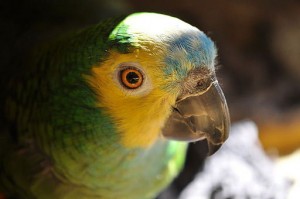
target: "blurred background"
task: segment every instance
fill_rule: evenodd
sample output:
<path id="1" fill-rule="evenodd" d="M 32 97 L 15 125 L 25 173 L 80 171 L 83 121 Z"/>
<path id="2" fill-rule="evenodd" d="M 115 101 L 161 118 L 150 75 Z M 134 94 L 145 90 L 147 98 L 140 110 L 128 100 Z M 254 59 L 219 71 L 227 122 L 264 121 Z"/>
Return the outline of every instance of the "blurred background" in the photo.
<path id="1" fill-rule="evenodd" d="M 177 17 L 197 27 L 211 37 L 215 42 L 218 48 L 218 77 L 228 102 L 232 124 L 246 119 L 254 121 L 257 126 L 258 136 L 265 153 L 279 170 L 296 184 L 298 173 L 296 167 L 289 167 L 297 165 L 295 159 L 299 163 L 300 131 L 300 2 L 289 0 L 254 0 L 250 1 L 240 0 L 230 0 L 226 1 L 218 0 L 187 0 L 183 1 L 177 0 L 151 0 L 146 1 L 136 0 L 67 0 L 63 1 L 55 0 L 1 0 L 0 11 L 1 15 L 0 20 L 1 27 L 0 34 L 1 41 L 0 58 L 0 64 L 4 65 L 9 62 L 16 50 L 21 54 L 26 45 L 40 37 L 53 34 L 60 31 L 76 29 L 99 22 L 103 18 L 144 11 L 161 13 Z M 202 149 L 201 143 L 190 145 L 186 166 L 183 172 L 170 188 L 173 192 L 170 197 L 176 197 L 179 193 L 189 182 L 193 180 L 196 173 L 203 168 L 205 158 Z M 160 198 L 167 198 L 165 192 Z M 286 170 L 297 173 L 287 174 Z"/>

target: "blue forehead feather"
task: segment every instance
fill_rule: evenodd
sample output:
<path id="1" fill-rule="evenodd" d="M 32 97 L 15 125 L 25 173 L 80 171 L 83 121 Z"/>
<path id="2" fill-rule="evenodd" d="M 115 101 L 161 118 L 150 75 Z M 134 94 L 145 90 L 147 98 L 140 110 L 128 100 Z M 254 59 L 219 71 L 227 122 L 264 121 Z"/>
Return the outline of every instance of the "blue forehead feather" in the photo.
<path id="1" fill-rule="evenodd" d="M 202 32 L 198 30 L 197 32 L 193 31 L 191 32 L 187 32 L 183 33 L 176 38 L 169 41 L 166 55 L 165 60 L 166 65 L 164 69 L 165 75 L 169 75 L 174 74 L 180 79 L 185 78 L 189 72 L 188 67 L 184 66 L 184 64 L 189 64 L 193 68 L 206 67 L 212 71 L 214 67 L 214 62 L 217 52 L 214 44 L 211 39 Z"/>

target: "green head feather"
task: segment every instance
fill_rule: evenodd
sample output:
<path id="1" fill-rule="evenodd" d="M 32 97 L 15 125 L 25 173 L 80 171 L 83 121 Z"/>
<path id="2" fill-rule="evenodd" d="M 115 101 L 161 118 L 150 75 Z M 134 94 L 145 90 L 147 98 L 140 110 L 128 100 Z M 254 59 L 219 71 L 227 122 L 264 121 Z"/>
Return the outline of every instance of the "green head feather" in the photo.
<path id="1" fill-rule="evenodd" d="M 104 21 L 99 24 L 74 33 L 69 33 L 37 46 L 28 59 L 23 61 L 24 67 L 20 74 L 7 78 L 7 93 L 5 97 L 6 115 L 10 128 L 1 136 L 9 141 L 9 144 L 0 148 L 8 152 L 1 155 L 0 187 L 9 194 L 22 198 L 61 199 L 108 198 L 153 198 L 177 175 L 183 164 L 187 144 L 163 139 L 159 136 L 149 147 L 126 147 L 122 142 L 122 133 L 119 127 L 127 119 L 121 118 L 123 108 L 114 107 L 100 101 L 107 96 L 124 96 L 123 106 L 125 111 L 128 102 L 133 99 L 138 101 L 137 106 L 128 105 L 131 110 L 138 110 L 144 107 L 148 95 L 129 95 L 134 92 L 125 92 L 117 86 L 116 80 L 106 88 L 112 91 L 117 88 L 119 93 L 103 93 L 101 88 L 106 86 L 107 82 L 102 82 L 98 84 L 93 69 L 101 71 L 115 71 L 120 60 L 137 53 L 144 53 L 159 64 L 150 68 L 144 67 L 145 71 L 155 75 L 151 76 L 152 91 L 147 92 L 153 96 L 163 93 L 166 95 L 156 97 L 162 102 L 166 102 L 165 107 L 167 113 L 180 89 L 178 82 L 187 77 L 189 71 L 198 67 L 207 67 L 213 71 L 216 50 L 212 41 L 197 29 L 175 18 L 152 13 L 139 13 L 128 16 Z M 105 78 L 113 79 L 115 72 L 109 72 Z M 91 77 L 95 79 L 92 87 L 86 77 Z M 120 116 L 111 114 L 114 110 L 120 110 Z M 161 110 L 146 110 L 155 113 Z M 139 57 L 139 61 L 143 64 L 143 58 Z M 155 118 L 151 115 L 149 120 Z M 183 59 L 177 59 L 179 55 Z"/>

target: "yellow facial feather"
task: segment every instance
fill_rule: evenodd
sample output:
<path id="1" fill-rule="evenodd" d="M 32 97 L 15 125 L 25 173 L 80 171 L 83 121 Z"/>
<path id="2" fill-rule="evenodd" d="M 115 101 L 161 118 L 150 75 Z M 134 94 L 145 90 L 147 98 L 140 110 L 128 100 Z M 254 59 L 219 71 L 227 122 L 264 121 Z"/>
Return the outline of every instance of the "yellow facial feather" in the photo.
<path id="1" fill-rule="evenodd" d="M 140 147 L 144 148 L 149 147 L 160 137 L 161 130 L 167 117 L 169 116 L 171 107 L 175 102 L 178 92 L 167 92 L 162 88 L 168 80 L 163 76 L 162 65 L 162 54 L 153 54 L 149 53 L 149 50 L 137 49 L 133 53 L 121 54 L 115 51 L 110 52 L 108 59 L 100 64 L 92 68 L 92 76 L 88 76 L 87 79 L 90 84 L 99 96 L 98 106 L 105 109 L 109 115 L 113 118 L 121 138 L 121 142 L 124 146 L 129 148 L 136 147 Z M 118 78 L 115 72 L 119 65 L 125 62 L 131 62 L 138 63 L 142 68 L 149 81 L 145 92 L 135 94 L 134 91 L 129 91 L 122 87 L 118 82 Z M 170 76 L 170 81 L 173 81 L 174 77 Z"/>

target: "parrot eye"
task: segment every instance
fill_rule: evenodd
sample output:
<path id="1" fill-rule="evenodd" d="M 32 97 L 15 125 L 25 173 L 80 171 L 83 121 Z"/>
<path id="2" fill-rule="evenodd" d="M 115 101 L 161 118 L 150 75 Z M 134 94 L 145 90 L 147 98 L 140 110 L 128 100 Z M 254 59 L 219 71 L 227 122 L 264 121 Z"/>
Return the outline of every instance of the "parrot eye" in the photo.
<path id="1" fill-rule="evenodd" d="M 120 71 L 120 79 L 123 85 L 127 88 L 131 89 L 135 89 L 141 86 L 143 82 L 143 76 L 141 72 L 137 69 L 129 67 L 130 68 L 126 68 Z"/>
<path id="2" fill-rule="evenodd" d="M 152 85 L 150 77 L 147 74 L 147 72 L 140 63 L 134 62 L 124 62 L 122 63 L 121 63 L 117 66 L 113 76 L 116 82 L 119 87 L 126 95 L 127 96 L 142 96 L 148 94 L 152 89 Z"/>

